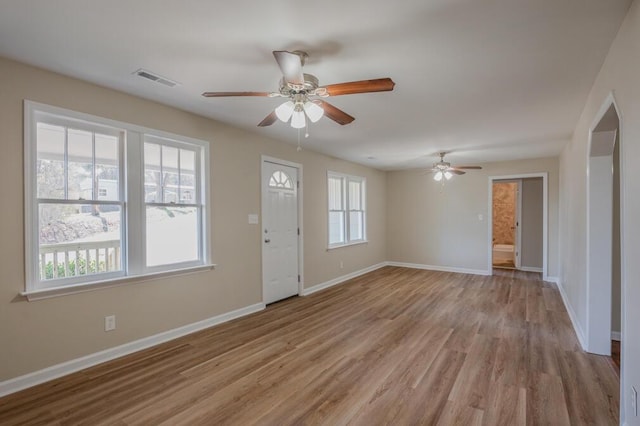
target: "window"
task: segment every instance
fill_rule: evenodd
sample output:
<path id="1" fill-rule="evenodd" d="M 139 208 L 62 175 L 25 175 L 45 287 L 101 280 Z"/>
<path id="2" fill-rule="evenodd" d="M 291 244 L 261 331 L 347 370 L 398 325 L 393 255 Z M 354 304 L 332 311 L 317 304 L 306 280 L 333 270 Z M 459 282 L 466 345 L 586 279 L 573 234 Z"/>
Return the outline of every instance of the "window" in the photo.
<path id="1" fill-rule="evenodd" d="M 108 282 L 159 272 L 164 272 L 209 265 L 209 252 L 207 234 L 205 177 L 208 173 L 207 143 L 30 102 L 25 103 L 25 225 L 27 276 L 26 293 Z M 142 174 L 138 164 L 144 165 Z"/>
<path id="2" fill-rule="evenodd" d="M 198 223 L 203 212 L 197 196 L 196 181 L 199 151 L 193 147 L 177 145 L 145 135 L 144 152 L 144 173 L 146 236 L 146 267 L 155 267 L 162 265 L 196 261 L 200 258 L 199 249 L 200 233 Z"/>
<path id="3" fill-rule="evenodd" d="M 329 248 L 359 243 L 366 242 L 366 223 L 365 190 L 366 182 L 365 178 L 329 172 L 328 177 L 328 214 Z"/>
<path id="4" fill-rule="evenodd" d="M 294 189 L 293 183 L 289 176 L 282 171 L 277 170 L 271 175 L 269 182 L 269 186 L 271 187 L 283 189 Z"/>

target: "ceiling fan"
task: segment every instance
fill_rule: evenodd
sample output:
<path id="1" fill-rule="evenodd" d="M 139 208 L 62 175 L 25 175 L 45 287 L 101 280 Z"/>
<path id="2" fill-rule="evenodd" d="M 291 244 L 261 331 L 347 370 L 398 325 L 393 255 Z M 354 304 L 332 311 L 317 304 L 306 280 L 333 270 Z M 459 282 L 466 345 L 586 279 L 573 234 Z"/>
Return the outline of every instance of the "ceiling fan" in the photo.
<path id="1" fill-rule="evenodd" d="M 307 124 L 307 119 L 315 123 L 324 115 L 339 124 L 343 125 L 351 123 L 355 118 L 320 98 L 343 95 L 373 92 L 392 91 L 395 84 L 390 78 L 357 81 L 320 86 L 317 77 L 301 72 L 308 54 L 302 51 L 272 51 L 283 75 L 277 92 L 206 92 L 201 95 L 207 97 L 253 96 L 264 97 L 280 97 L 288 100 L 279 106 L 259 123 L 260 127 L 270 126 L 278 119 L 284 122 L 289 122 L 293 128 L 304 128 Z"/>
<path id="2" fill-rule="evenodd" d="M 451 179 L 454 174 L 458 175 L 462 175 L 466 173 L 463 169 L 470 170 L 479 170 L 483 168 L 479 166 L 459 166 L 453 167 L 449 162 L 445 162 L 444 159 L 446 152 L 441 152 L 438 154 L 440 157 L 440 161 L 433 164 L 433 168 L 428 171 L 434 173 L 434 180 L 441 181 L 443 177 L 447 180 Z"/>

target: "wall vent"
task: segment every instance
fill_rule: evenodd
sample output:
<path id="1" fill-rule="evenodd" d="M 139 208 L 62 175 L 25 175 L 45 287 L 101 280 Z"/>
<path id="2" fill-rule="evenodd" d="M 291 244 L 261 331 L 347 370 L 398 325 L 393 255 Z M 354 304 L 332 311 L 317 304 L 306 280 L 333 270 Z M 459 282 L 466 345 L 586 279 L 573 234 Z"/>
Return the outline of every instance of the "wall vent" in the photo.
<path id="1" fill-rule="evenodd" d="M 178 83 L 169 79 L 141 68 L 134 72 L 133 74 L 157 83 L 162 84 L 168 87 L 175 87 Z"/>

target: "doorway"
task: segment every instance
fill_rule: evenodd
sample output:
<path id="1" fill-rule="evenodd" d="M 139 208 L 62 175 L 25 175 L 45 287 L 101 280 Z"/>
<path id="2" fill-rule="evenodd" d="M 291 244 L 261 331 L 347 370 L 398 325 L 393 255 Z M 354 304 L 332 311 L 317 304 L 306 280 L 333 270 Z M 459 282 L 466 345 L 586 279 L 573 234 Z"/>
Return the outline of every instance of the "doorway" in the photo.
<path id="1" fill-rule="evenodd" d="M 492 266 L 496 268 L 518 269 L 520 265 L 520 234 L 521 190 L 522 180 L 499 180 L 493 182 L 492 201 Z"/>
<path id="2" fill-rule="evenodd" d="M 587 305 L 588 318 L 586 334 L 587 351 L 598 354 L 612 356 L 612 347 L 619 349 L 618 342 L 622 340 L 622 300 L 621 293 L 622 282 L 621 245 L 622 233 L 620 167 L 620 118 L 612 97 L 610 95 L 590 132 L 588 156 L 587 183 Z"/>
<path id="3" fill-rule="evenodd" d="M 489 177 L 488 222 L 488 264 L 487 271 L 491 275 L 494 265 L 494 258 L 503 259 L 508 258 L 512 259 L 510 268 L 525 271 L 542 273 L 542 280 L 549 280 L 547 263 L 548 257 L 548 174 L 545 172 L 516 175 L 495 176 Z M 498 220 L 499 213 L 494 206 L 494 188 L 498 188 L 495 184 L 511 184 L 512 195 L 506 197 L 514 200 L 511 208 L 513 212 Z M 513 243 L 502 244 L 494 233 L 494 223 L 503 222 L 507 232 L 511 232 Z"/>
<path id="4" fill-rule="evenodd" d="M 300 294 L 301 280 L 301 245 L 300 225 L 301 165 L 267 157 L 262 157 L 262 230 L 261 234 L 262 250 L 263 302 L 267 304 Z"/>

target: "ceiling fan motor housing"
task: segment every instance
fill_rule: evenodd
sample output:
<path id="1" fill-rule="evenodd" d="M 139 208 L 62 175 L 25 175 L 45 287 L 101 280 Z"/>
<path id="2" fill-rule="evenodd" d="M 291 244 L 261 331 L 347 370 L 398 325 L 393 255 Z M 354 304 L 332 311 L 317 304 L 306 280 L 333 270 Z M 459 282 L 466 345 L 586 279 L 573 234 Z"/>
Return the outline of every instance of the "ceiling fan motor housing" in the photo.
<path id="1" fill-rule="evenodd" d="M 285 78 L 282 78 L 280 84 L 280 93 L 285 96 L 291 96 L 295 94 L 300 93 L 310 95 L 314 95 L 319 86 L 318 78 L 310 74 L 303 74 L 304 78 L 304 84 L 297 84 L 285 81 Z"/>

